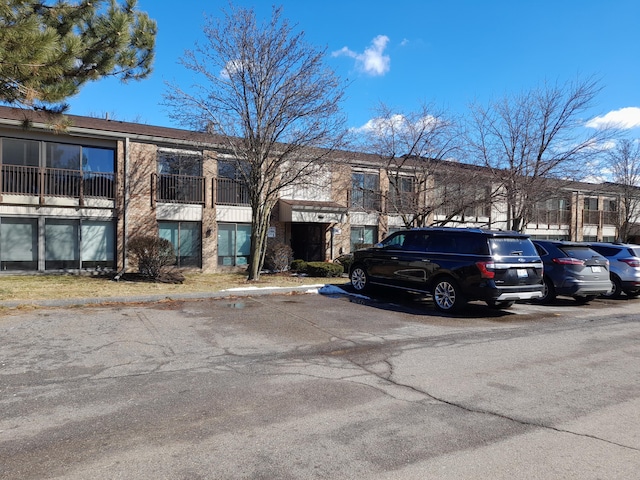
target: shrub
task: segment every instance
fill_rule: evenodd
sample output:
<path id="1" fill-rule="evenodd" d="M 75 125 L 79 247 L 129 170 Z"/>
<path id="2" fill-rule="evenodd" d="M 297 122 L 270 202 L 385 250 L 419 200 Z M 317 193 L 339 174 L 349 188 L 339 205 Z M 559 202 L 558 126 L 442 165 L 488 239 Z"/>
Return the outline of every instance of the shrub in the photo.
<path id="1" fill-rule="evenodd" d="M 307 262 L 301 259 L 296 259 L 291 262 L 290 269 L 295 272 L 303 273 L 306 271 L 307 267 Z"/>
<path id="2" fill-rule="evenodd" d="M 131 258 L 137 265 L 139 273 L 152 279 L 158 279 L 163 273 L 166 267 L 175 263 L 176 259 L 173 245 L 169 240 L 158 237 L 150 236 L 138 236 L 133 238 L 129 241 L 128 248 L 128 253 Z"/>
<path id="3" fill-rule="evenodd" d="M 268 241 L 264 264 L 265 268 L 275 271 L 287 271 L 293 259 L 293 251 L 291 247 L 283 243 L 274 241 Z"/>
<path id="4" fill-rule="evenodd" d="M 307 265 L 306 272 L 309 276 L 316 277 L 337 277 L 341 275 L 345 271 L 342 265 L 336 263 L 322 262 L 308 262 Z"/>

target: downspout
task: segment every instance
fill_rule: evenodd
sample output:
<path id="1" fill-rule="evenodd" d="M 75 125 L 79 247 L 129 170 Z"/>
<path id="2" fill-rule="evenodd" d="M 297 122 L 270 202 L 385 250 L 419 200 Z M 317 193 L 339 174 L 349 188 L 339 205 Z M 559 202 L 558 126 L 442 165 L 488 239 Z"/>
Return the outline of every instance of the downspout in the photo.
<path id="1" fill-rule="evenodd" d="M 127 213 L 128 209 L 129 199 L 128 182 L 127 182 L 129 167 L 129 159 L 130 141 L 129 137 L 124 137 L 124 162 L 122 180 L 122 190 L 123 194 L 122 207 L 122 268 L 113 279 L 118 281 L 126 271 L 127 267 L 127 255 L 128 223 Z"/>
<path id="2" fill-rule="evenodd" d="M 123 191 L 123 234 L 123 272 L 126 271 L 127 265 L 127 255 L 128 233 L 128 219 L 127 215 L 129 203 L 129 188 L 127 180 L 129 175 L 130 138 L 126 136 L 124 144 L 124 168 Z"/>

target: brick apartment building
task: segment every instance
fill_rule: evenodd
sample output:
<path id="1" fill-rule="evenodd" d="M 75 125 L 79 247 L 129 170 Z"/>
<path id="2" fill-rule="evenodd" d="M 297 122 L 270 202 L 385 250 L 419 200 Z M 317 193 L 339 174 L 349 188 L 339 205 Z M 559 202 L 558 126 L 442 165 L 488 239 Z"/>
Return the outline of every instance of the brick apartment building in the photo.
<path id="1" fill-rule="evenodd" d="M 56 271 L 118 271 L 127 268 L 126 243 L 137 234 L 153 234 L 169 239 L 175 247 L 178 267 L 210 272 L 244 266 L 248 264 L 251 213 L 246 192 L 226 156 L 220 138 L 191 131 L 69 115 L 69 126 L 57 130 L 44 114 L 0 106 L 0 271 L 6 273 Z M 292 247 L 296 258 L 307 260 L 330 260 L 361 245 L 375 243 L 391 231 L 404 227 L 402 208 L 421 203 L 420 196 L 438 193 L 447 179 L 433 180 L 426 191 L 418 190 L 409 170 L 401 180 L 390 178 L 380 160 L 370 155 L 343 151 L 340 159 L 325 166 L 318 185 L 284 190 L 273 214 L 269 236 Z M 611 184 L 574 183 L 563 186 L 557 197 L 535 206 L 526 231 L 534 237 L 610 241 L 617 238 L 620 199 Z M 429 213 L 428 224 L 448 218 L 451 225 L 506 228 L 504 207 L 488 199 L 449 217 L 446 204 Z M 389 187 L 391 182 L 401 186 L 392 196 Z M 481 169 L 474 168 L 474 175 L 482 175 Z"/>

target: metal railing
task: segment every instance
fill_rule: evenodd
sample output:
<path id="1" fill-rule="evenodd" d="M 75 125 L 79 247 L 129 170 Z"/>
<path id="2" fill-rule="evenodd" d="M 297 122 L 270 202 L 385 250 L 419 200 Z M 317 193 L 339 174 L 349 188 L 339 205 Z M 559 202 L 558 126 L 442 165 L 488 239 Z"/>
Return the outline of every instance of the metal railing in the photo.
<path id="1" fill-rule="evenodd" d="M 15 165 L 2 165 L 2 180 L 1 185 L 3 194 L 31 195 L 36 196 L 42 195 L 60 197 L 80 198 L 84 196 L 115 199 L 115 177 L 114 173 L 104 172 L 84 172 L 76 170 Z"/>
<path id="2" fill-rule="evenodd" d="M 382 195 L 380 191 L 376 191 L 357 188 L 353 188 L 350 192 L 349 205 L 353 208 L 358 208 L 367 211 L 375 211 L 379 212 L 382 211 Z"/>
<path id="3" fill-rule="evenodd" d="M 566 225 L 570 224 L 570 211 L 566 210 L 534 210 L 531 218 L 530 223 L 541 225 Z"/>
<path id="4" fill-rule="evenodd" d="M 172 203 L 204 204 L 204 178 L 197 176 L 159 174 L 157 177 L 157 201 L 161 202 Z"/>
<path id="5" fill-rule="evenodd" d="M 236 206 L 249 205 L 250 203 L 248 188 L 241 182 L 233 179 L 222 178 L 218 178 L 215 180 L 216 188 L 216 203 L 220 205 L 229 205 Z"/>

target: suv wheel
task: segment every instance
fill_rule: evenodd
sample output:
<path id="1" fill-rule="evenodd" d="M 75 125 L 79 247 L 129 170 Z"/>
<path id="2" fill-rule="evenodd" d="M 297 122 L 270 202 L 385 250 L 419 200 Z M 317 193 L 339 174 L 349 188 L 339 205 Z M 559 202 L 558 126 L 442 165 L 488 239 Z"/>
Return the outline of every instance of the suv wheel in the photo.
<path id="1" fill-rule="evenodd" d="M 463 296 L 458 286 L 452 278 L 444 277 L 437 280 L 434 285 L 433 292 L 433 300 L 435 308 L 443 312 L 453 312 L 458 311 L 463 308 L 466 303 L 466 300 Z"/>
<path id="2" fill-rule="evenodd" d="M 351 282 L 354 289 L 358 292 L 363 292 L 369 288 L 369 280 L 368 275 L 363 267 L 358 265 L 353 268 L 350 275 Z"/>
<path id="3" fill-rule="evenodd" d="M 603 297 L 616 299 L 621 297 L 623 291 L 622 288 L 621 280 L 616 276 L 612 275 L 611 278 L 612 290 L 606 294 L 605 293 Z"/>
<path id="4" fill-rule="evenodd" d="M 640 296 L 640 290 L 625 290 L 624 293 L 630 298 L 635 298 L 639 296 Z"/>
<path id="5" fill-rule="evenodd" d="M 543 283 L 543 287 L 542 296 L 537 300 L 541 303 L 546 304 L 552 303 L 556 297 L 555 289 L 552 281 L 548 278 L 544 276 Z"/>

